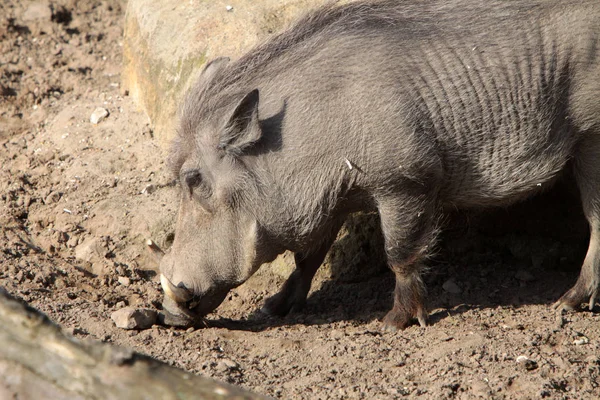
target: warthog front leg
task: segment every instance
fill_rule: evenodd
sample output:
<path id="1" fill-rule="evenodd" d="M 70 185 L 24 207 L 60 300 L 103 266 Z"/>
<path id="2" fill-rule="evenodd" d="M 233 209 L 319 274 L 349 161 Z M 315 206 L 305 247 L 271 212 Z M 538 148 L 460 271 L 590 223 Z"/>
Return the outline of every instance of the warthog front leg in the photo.
<path id="1" fill-rule="evenodd" d="M 341 224 L 337 224 L 330 235 L 316 251 L 307 253 L 294 253 L 296 268 L 284 284 L 279 292 L 275 295 L 267 299 L 261 311 L 270 315 L 284 316 L 291 312 L 299 311 L 304 307 L 311 285 L 313 278 L 326 256 L 339 231 Z"/>

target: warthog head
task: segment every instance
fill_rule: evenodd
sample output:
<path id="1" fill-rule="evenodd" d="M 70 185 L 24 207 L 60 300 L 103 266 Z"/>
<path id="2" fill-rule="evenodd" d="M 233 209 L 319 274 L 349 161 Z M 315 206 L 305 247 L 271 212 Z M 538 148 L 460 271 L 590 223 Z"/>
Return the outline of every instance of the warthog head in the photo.
<path id="1" fill-rule="evenodd" d="M 161 261 L 161 282 L 165 295 L 164 307 L 174 319 L 172 325 L 188 325 L 218 307 L 231 289 L 246 281 L 262 263 L 275 257 L 277 251 L 270 249 L 266 252 L 256 216 L 256 208 L 260 206 L 257 195 L 260 191 L 259 180 L 249 167 L 246 152 L 254 147 L 261 139 L 262 132 L 258 117 L 259 93 L 257 89 L 209 96 L 210 85 L 226 66 L 229 60 L 222 58 L 214 61 L 205 68 L 196 87 L 189 94 L 182 108 L 180 127 L 172 149 L 171 166 L 181 186 L 180 203 L 174 242 L 170 252 L 164 255 Z"/>

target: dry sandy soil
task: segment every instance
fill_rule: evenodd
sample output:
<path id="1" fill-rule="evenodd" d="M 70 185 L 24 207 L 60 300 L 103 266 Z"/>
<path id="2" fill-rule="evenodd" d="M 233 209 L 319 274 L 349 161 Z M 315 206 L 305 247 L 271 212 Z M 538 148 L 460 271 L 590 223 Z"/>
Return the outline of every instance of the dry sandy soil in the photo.
<path id="1" fill-rule="evenodd" d="M 158 326 L 140 332 L 116 329 L 110 313 L 124 306 L 159 308 L 161 297 L 155 266 L 144 250 L 143 241 L 150 236 L 164 247 L 173 239 L 172 217 L 176 211 L 177 190 L 164 170 L 164 152 L 155 142 L 149 122 L 120 88 L 122 27 L 125 4 L 123 0 L 41 2 L 2 0 L 0 10 L 0 285 L 49 315 L 76 338 L 100 340 L 134 348 L 178 367 L 248 388 L 259 393 L 282 398 L 399 398 L 600 399 L 600 314 L 588 311 L 558 314 L 549 306 L 575 282 L 586 247 L 586 228 L 574 195 L 560 196 L 555 191 L 524 206 L 479 215 L 458 215 L 450 218 L 438 255 L 432 259 L 427 277 L 432 325 L 426 328 L 414 326 L 397 333 L 381 333 L 379 322 L 391 305 L 392 274 L 365 261 L 364 268 L 376 271 L 370 274 L 339 273 L 318 275 L 305 312 L 276 320 L 255 312 L 266 297 L 276 292 L 283 279 L 265 274 L 233 291 L 221 307 L 209 317 L 210 328 L 183 330 Z M 109 117 L 95 126 L 88 118 L 98 106 L 109 110 Z"/>

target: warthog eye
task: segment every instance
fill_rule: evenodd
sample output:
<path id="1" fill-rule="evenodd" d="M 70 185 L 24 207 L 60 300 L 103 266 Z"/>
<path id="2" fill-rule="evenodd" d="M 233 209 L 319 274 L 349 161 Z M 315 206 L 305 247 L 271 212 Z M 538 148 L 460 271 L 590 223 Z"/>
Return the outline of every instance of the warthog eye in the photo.
<path id="1" fill-rule="evenodd" d="M 193 171 L 185 172 L 183 175 L 183 180 L 190 193 L 191 194 L 202 199 L 208 199 L 212 195 L 212 191 L 208 183 L 203 178 L 202 174 L 199 171 L 195 170 Z"/>
<path id="2" fill-rule="evenodd" d="M 186 173 L 185 176 L 185 182 L 187 187 L 191 189 L 192 189 L 199 186 L 202 182 L 202 175 L 197 171 L 191 171 L 193 172 Z"/>

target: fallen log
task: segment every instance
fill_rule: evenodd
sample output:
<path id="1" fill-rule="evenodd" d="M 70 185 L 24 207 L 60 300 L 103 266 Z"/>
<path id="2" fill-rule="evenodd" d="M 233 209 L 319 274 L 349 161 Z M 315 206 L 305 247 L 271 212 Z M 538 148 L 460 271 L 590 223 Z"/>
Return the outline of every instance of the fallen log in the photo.
<path id="1" fill-rule="evenodd" d="M 186 372 L 130 350 L 99 342 L 87 341 L 83 342 L 67 335 L 45 315 L 10 296 L 4 289 L 0 288 L 0 398 L 69 400 L 78 399 L 179 399 L 263 399 L 263 397 L 232 386 Z"/>

